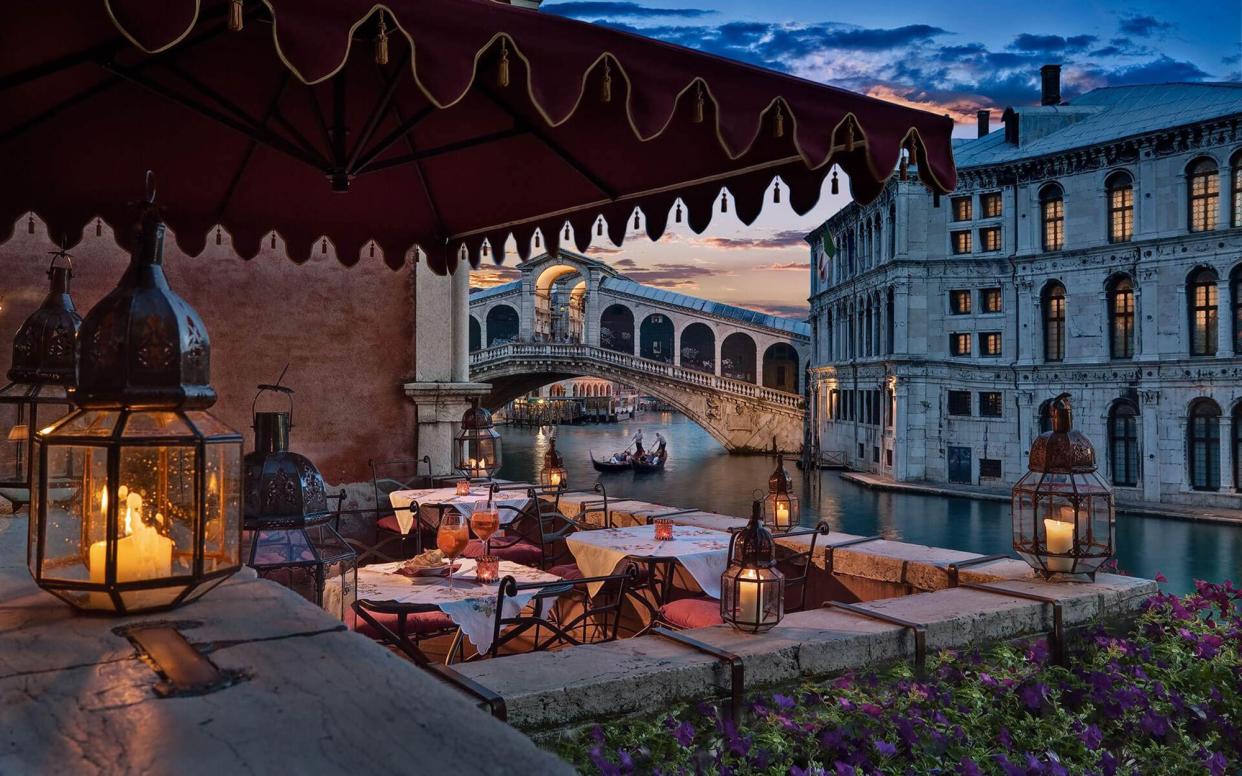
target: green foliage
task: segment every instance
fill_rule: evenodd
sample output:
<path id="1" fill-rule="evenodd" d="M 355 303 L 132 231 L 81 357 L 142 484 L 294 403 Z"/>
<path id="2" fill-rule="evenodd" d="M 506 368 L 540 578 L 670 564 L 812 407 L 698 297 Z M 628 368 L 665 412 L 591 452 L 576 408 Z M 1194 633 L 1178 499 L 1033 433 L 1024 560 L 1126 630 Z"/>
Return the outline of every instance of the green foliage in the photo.
<path id="1" fill-rule="evenodd" d="M 1242 593 L 1231 586 L 1198 583 L 1196 593 L 1182 598 L 1160 594 L 1147 601 L 1133 626 L 1121 635 L 1100 630 L 1075 640 L 1065 668 L 1050 663 L 1045 641 L 999 645 L 984 652 L 942 653 L 931 660 L 925 681 L 916 680 L 908 666 L 807 684 L 789 693 L 752 697 L 741 726 L 734 726 L 724 709 L 709 703 L 690 704 L 666 713 L 593 729 L 559 744 L 558 753 L 584 772 L 618 776 L 625 774 L 851 774 L 999 774 L 1006 776 L 1089 774 L 1239 774 L 1242 764 Z"/>

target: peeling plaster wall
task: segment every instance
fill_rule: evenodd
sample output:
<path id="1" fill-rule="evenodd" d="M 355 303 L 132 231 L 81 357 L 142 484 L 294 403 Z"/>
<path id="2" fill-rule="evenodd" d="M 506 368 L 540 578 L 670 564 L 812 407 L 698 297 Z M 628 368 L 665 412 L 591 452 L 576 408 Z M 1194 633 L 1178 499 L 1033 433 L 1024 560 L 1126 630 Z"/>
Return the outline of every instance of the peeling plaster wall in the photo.
<path id="1" fill-rule="evenodd" d="M 369 460 L 412 456 L 414 448 L 414 409 L 400 387 L 413 373 L 414 324 L 413 287 L 409 270 L 391 271 L 378 253 L 349 269 L 338 262 L 331 246 L 301 266 L 284 257 L 281 241 L 274 251 L 267 240 L 262 253 L 249 262 L 232 253 L 227 233 L 222 233 L 222 245 L 209 238 L 207 251 L 195 258 L 181 253 L 170 233 L 165 242 L 165 267 L 173 289 L 195 307 L 206 324 L 212 343 L 212 380 L 220 398 L 213 411 L 246 438 L 245 449 L 252 449 L 250 410 L 258 382 L 274 382 L 287 362 L 290 368 L 284 382 L 295 389 L 293 447 L 313 460 L 331 484 L 370 480 Z M 28 234 L 26 219 L 20 219 L 9 242 L 0 244 L 0 377 L 8 370 L 15 331 L 46 294 L 48 251 L 54 250 L 41 223 L 35 220 L 35 234 Z M 106 224 L 100 237 L 89 226 L 85 238 L 74 250 L 73 298 L 82 316 L 114 286 L 128 262 L 128 252 L 118 247 Z"/>

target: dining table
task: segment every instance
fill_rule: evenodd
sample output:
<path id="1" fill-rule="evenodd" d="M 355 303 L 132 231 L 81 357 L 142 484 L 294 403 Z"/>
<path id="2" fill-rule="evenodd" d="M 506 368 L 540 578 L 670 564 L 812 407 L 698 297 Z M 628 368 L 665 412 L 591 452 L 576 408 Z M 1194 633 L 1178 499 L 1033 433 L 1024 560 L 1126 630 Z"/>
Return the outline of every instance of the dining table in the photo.
<path id="1" fill-rule="evenodd" d="M 389 614 L 427 612 L 433 607 L 443 612 L 480 654 L 487 652 L 493 644 L 499 592 L 498 582 L 476 582 L 476 560 L 463 558 L 458 560 L 452 580 L 445 574 L 411 576 L 401 572 L 402 562 L 371 565 L 358 570 L 357 581 L 356 609 Z M 560 583 L 563 578 L 536 568 L 501 560 L 497 580 L 512 576 L 518 585 Z M 538 587 L 520 590 L 514 595 L 506 595 L 503 600 L 505 618 L 516 617 L 539 591 Z M 389 631 L 388 635 L 394 642 L 401 642 L 397 635 Z M 378 623 L 372 623 L 384 630 L 389 630 Z M 410 643 L 401 646 L 417 649 Z"/>
<path id="2" fill-rule="evenodd" d="M 485 508 L 489 502 L 494 506 L 512 507 L 499 510 L 500 527 L 508 526 L 530 503 L 530 498 L 525 488 L 500 491 L 492 495 L 488 485 L 472 485 L 468 493 L 459 495 L 454 487 L 446 487 L 427 489 L 397 490 L 389 494 L 389 499 L 402 534 L 408 534 L 413 527 L 415 518 L 410 505 L 417 503 L 420 509 L 420 517 L 429 528 L 435 529 L 443 512 L 448 509 L 456 510 L 468 518 L 475 512 Z M 435 523 L 429 522 L 421 513 L 426 508 L 437 512 Z"/>
<path id="3" fill-rule="evenodd" d="M 647 525 L 579 531 L 566 537 L 567 546 L 584 578 L 613 574 L 628 559 L 664 569 L 661 586 L 655 585 L 656 573 L 648 575 L 652 582 L 649 586 L 656 598 L 657 607 L 667 599 L 671 585 L 673 567 L 681 566 L 707 595 L 718 599 L 720 595 L 720 579 L 727 566 L 731 534 L 725 531 L 682 525 L 674 525 L 672 539 L 656 539 L 655 524 Z M 592 595 L 597 594 L 602 583 L 594 583 L 587 588 Z"/>

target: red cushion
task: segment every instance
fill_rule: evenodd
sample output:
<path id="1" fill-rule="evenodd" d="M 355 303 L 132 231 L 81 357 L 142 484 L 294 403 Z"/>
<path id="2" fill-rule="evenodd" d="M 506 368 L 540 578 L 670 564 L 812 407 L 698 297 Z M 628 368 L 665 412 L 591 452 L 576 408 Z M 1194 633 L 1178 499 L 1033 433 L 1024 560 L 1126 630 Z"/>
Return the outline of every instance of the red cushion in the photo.
<path id="1" fill-rule="evenodd" d="M 569 580 L 582 579 L 583 575 L 581 571 L 574 562 L 551 567 L 547 573 Z"/>
<path id="2" fill-rule="evenodd" d="M 690 629 L 724 624 L 720 612 L 720 602 L 714 599 L 704 598 L 685 598 L 665 604 L 659 611 L 660 618 L 677 628 Z"/>
<path id="3" fill-rule="evenodd" d="M 427 635 L 455 628 L 456 626 L 449 616 L 441 611 L 407 614 L 406 619 L 406 634 Z M 395 634 L 399 634 L 399 615 L 391 613 L 383 613 L 368 611 L 368 614 Z M 361 617 L 354 614 L 353 630 L 374 639 L 383 639 L 382 634 L 373 626 Z"/>
<path id="4" fill-rule="evenodd" d="M 384 530 L 399 534 L 402 532 L 399 524 L 395 515 L 388 515 L 377 520 L 377 527 Z"/>

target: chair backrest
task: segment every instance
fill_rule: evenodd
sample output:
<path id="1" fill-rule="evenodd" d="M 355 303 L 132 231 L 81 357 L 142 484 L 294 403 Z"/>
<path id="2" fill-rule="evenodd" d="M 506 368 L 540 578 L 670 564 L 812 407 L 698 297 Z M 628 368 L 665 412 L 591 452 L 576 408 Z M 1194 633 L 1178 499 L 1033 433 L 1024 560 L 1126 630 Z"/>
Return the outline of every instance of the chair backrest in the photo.
<path id="1" fill-rule="evenodd" d="M 827 536 L 831 530 L 826 522 L 820 521 L 812 528 L 800 528 L 781 533 L 773 533 L 774 540 L 810 535 L 810 541 L 805 550 L 794 551 L 786 546 L 778 544 L 778 562 L 781 567 L 794 570 L 785 575 L 787 597 L 792 586 L 798 586 L 796 606 L 786 606 L 786 612 L 801 611 L 805 606 L 808 587 L 807 583 L 817 541 L 820 536 Z"/>
<path id="2" fill-rule="evenodd" d="M 433 488 L 429 455 L 420 459 L 408 458 L 369 462 L 372 473 L 373 491 L 376 503 L 377 518 L 393 515 L 395 512 L 389 500 L 389 496 L 393 491 Z M 419 469 L 425 467 L 426 473 L 421 473 Z"/>
<path id="3" fill-rule="evenodd" d="M 637 568 L 630 567 L 624 573 L 554 582 L 518 584 L 513 576 L 504 576 L 499 586 L 492 644 L 487 654 L 494 658 L 501 647 L 532 631 L 530 651 L 541 651 L 560 645 L 578 645 L 616 640 L 627 589 L 637 577 Z M 535 590 L 527 604 L 514 616 L 505 616 L 505 599 L 519 596 Z M 595 597 L 589 594 L 588 585 L 603 583 Z M 563 607 L 567 600 L 579 608 L 565 615 Z M 561 605 L 561 614 L 553 621 L 547 615 Z"/>

